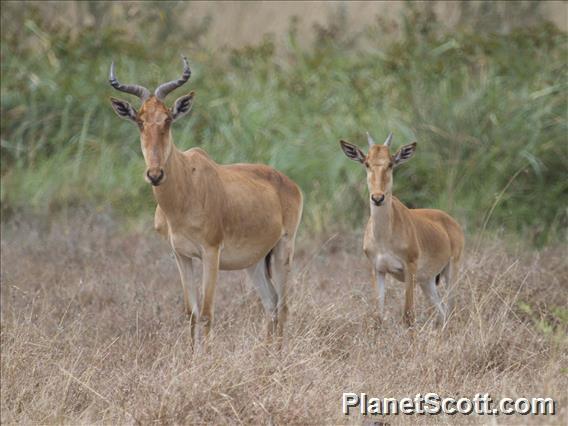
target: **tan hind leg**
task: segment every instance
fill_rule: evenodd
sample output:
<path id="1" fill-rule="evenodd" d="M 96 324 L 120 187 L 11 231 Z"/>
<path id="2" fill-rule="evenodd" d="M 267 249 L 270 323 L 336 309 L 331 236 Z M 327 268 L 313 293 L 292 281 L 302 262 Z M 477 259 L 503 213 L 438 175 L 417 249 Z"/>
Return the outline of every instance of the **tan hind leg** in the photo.
<path id="1" fill-rule="evenodd" d="M 277 332 L 279 347 L 281 345 L 288 313 L 287 291 L 288 281 L 293 261 L 296 235 L 301 221 L 303 206 L 303 197 L 298 188 L 298 195 L 297 204 L 289 205 L 287 210 L 284 213 L 284 233 L 273 249 L 272 251 L 273 255 L 272 264 L 267 262 L 268 271 L 273 285 L 278 297 L 277 306 L 278 323 Z"/>
<path id="2" fill-rule="evenodd" d="M 425 295 L 430 302 L 437 310 L 436 325 L 439 327 L 444 325 L 446 320 L 446 311 L 444 307 L 441 299 L 438 293 L 436 286 L 436 278 L 434 277 L 429 280 L 420 282 L 420 285 Z"/>
<path id="3" fill-rule="evenodd" d="M 451 316 L 455 308 L 455 297 L 456 293 L 457 277 L 459 269 L 459 260 L 451 258 L 449 263 L 447 267 L 444 272 L 444 278 L 446 283 L 447 291 L 447 319 Z"/>
<path id="4" fill-rule="evenodd" d="M 268 274 L 267 265 L 270 261 L 265 258 L 270 259 L 271 254 L 269 253 L 266 257 L 262 259 L 254 265 L 246 269 L 247 274 L 250 280 L 259 293 L 264 308 L 268 316 L 267 333 L 267 341 L 271 341 L 273 335 L 276 330 L 278 322 L 277 310 L 278 302 L 278 295 L 271 282 Z"/>
<path id="5" fill-rule="evenodd" d="M 288 280 L 292 265 L 294 253 L 294 240 L 295 236 L 291 238 L 285 235 L 279 241 L 273 249 L 272 278 L 273 284 L 278 296 L 278 325 L 277 336 L 282 339 L 284 332 L 284 326 L 288 316 L 287 293 Z"/>

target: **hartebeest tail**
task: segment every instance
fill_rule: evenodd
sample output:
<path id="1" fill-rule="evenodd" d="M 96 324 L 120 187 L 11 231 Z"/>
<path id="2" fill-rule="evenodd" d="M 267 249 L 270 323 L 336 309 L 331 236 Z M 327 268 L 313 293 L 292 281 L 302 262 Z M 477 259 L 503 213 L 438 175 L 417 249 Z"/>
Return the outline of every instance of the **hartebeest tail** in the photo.
<path id="1" fill-rule="evenodd" d="M 192 75 L 187 59 L 183 58 L 184 69 L 181 78 L 160 85 L 153 94 L 143 86 L 122 84 L 116 79 L 113 62 L 110 69 L 109 82 L 115 89 L 135 95 L 143 101 L 139 112 L 125 101 L 111 98 L 113 108 L 120 117 L 134 122 L 140 130 L 142 151 L 147 167 L 144 178 L 152 185 L 154 195 L 158 204 L 155 215 L 155 226 L 159 233 L 168 238 L 174 252 L 182 283 L 186 311 L 190 317 L 191 331 L 193 337 L 196 320 L 205 324 L 205 336 L 209 333 L 214 310 L 214 297 L 219 269 L 228 270 L 245 269 L 260 293 L 265 308 L 270 317 L 269 334 L 276 330 L 281 337 L 287 312 L 286 297 L 286 285 L 293 258 L 296 233 L 301 219 L 303 201 L 301 191 L 291 179 L 271 167 L 257 164 L 218 165 L 203 149 L 196 148 L 181 153 L 174 145 L 171 132 L 171 124 L 190 112 L 194 96 L 193 92 L 177 99 L 172 108 L 167 108 L 163 101 L 170 92 L 184 84 Z M 203 270 L 203 298 L 199 300 L 197 286 L 191 281 L 194 258 L 201 259 Z"/>
<path id="2" fill-rule="evenodd" d="M 443 211 L 431 209 L 409 209 L 392 195 L 393 175 L 394 168 L 409 160 L 415 154 L 416 142 L 403 146 L 393 155 L 388 151 L 393 138 L 390 133 L 384 144 L 379 145 L 368 135 L 369 150 L 367 155 L 358 147 L 346 141 L 340 141 L 341 147 L 346 156 L 364 165 L 367 173 L 367 180 L 370 197 L 370 217 L 367 224 L 364 237 L 364 251 L 372 264 L 379 300 L 379 318 L 384 318 L 385 274 L 390 274 L 398 280 L 406 283 L 406 294 L 404 312 L 405 322 L 410 325 L 414 323 L 414 288 L 417 281 L 427 297 L 438 311 L 438 323 L 443 324 L 452 309 L 452 291 L 456 281 L 459 263 L 464 248 L 464 235 L 459 225 L 453 218 Z M 444 306 L 436 288 L 436 280 L 441 274 L 445 279 L 449 291 L 448 303 Z"/>

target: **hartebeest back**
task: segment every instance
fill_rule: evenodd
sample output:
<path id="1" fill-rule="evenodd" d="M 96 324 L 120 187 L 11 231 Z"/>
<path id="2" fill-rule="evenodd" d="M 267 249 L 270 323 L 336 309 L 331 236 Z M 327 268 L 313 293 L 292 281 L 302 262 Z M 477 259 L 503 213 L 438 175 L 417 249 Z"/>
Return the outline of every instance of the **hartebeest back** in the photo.
<path id="1" fill-rule="evenodd" d="M 142 151 L 147 167 L 144 178 L 153 186 L 153 193 L 158 204 L 155 215 L 155 228 L 169 240 L 174 252 L 183 287 L 185 308 L 190 318 L 192 338 L 197 320 L 204 324 L 207 337 L 213 317 L 214 296 L 219 269 L 228 270 L 245 269 L 259 292 L 269 317 L 269 336 L 275 331 L 281 336 L 287 311 L 286 298 L 286 283 L 293 259 L 295 238 L 301 217 L 303 202 L 301 191 L 296 184 L 285 175 L 266 165 L 252 164 L 219 165 L 202 149 L 194 148 L 184 152 L 179 151 L 173 143 L 170 125 L 190 111 L 194 96 L 193 92 L 177 99 L 171 109 L 164 104 L 165 95 L 186 82 L 191 74 L 187 59 L 183 57 L 184 71 L 180 79 L 159 85 L 152 96 L 143 86 L 121 84 L 115 77 L 113 62 L 110 71 L 110 83 L 115 89 L 138 96 L 143 102 L 139 112 L 128 103 L 111 97 L 112 107 L 120 117 L 136 123 L 140 130 Z M 198 289 L 191 280 L 194 258 L 201 258 L 203 270 L 203 297 L 200 301 Z"/>
<path id="2" fill-rule="evenodd" d="M 414 321 L 414 288 L 417 281 L 428 298 L 438 311 L 438 323 L 444 323 L 452 307 L 451 291 L 455 284 L 458 268 L 464 245 L 464 235 L 459 225 L 453 218 L 443 211 L 431 209 L 409 209 L 392 195 L 393 177 L 393 169 L 411 158 L 415 154 L 416 142 L 401 147 L 393 156 L 388 151 L 393 137 L 390 133 L 383 145 L 375 144 L 372 138 L 368 135 L 369 150 L 366 156 L 359 147 L 345 141 L 340 141 L 343 152 L 351 159 L 363 164 L 367 173 L 367 180 L 370 197 L 370 217 L 367 224 L 364 237 L 364 251 L 372 264 L 379 298 L 379 319 L 384 318 L 385 276 L 388 272 L 398 280 L 406 283 L 406 293 L 404 315 L 407 324 L 411 325 Z M 440 276 L 444 276 L 448 290 L 448 303 L 445 307 L 436 289 Z"/>

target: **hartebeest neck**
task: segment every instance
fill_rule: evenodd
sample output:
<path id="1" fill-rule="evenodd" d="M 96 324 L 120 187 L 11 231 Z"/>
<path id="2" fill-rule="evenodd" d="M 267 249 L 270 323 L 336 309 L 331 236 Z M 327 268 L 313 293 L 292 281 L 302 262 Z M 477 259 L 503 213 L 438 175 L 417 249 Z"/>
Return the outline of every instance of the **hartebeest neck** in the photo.
<path id="1" fill-rule="evenodd" d="M 379 240 L 390 236 L 392 233 L 393 205 L 392 194 L 386 194 L 384 202 L 381 206 L 376 206 L 371 203 L 371 215 L 373 232 L 375 239 Z"/>
<path id="2" fill-rule="evenodd" d="M 166 161 L 163 167 L 166 179 L 161 185 L 152 188 L 156 200 L 164 212 L 168 217 L 179 212 L 186 210 L 191 200 L 192 183 L 189 175 L 191 172 L 185 165 L 186 159 L 181 151 L 177 149 L 172 139 L 171 144 L 171 152 Z"/>

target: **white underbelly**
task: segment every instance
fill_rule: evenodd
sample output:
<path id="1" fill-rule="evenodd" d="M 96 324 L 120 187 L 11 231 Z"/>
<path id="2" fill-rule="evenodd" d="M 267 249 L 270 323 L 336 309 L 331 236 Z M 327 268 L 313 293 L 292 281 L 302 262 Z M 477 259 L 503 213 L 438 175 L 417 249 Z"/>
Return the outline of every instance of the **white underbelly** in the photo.
<path id="1" fill-rule="evenodd" d="M 175 234 L 170 234 L 170 243 L 172 247 L 175 251 L 181 255 L 192 258 L 201 258 L 201 248 L 199 244 L 192 240 L 181 235 Z"/>
<path id="2" fill-rule="evenodd" d="M 384 273 L 389 273 L 395 275 L 399 275 L 403 273 L 404 267 L 403 262 L 397 257 L 389 253 L 379 253 L 376 257 L 375 262 L 375 266 L 377 271 Z"/>

